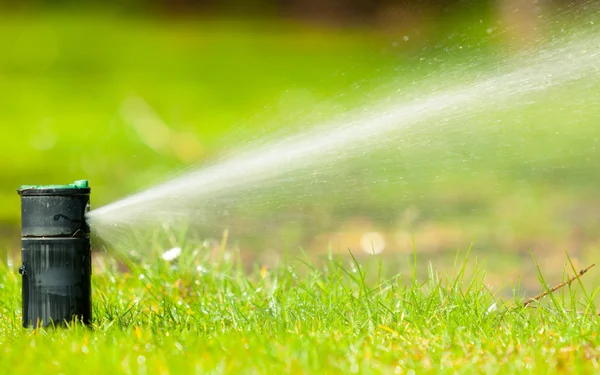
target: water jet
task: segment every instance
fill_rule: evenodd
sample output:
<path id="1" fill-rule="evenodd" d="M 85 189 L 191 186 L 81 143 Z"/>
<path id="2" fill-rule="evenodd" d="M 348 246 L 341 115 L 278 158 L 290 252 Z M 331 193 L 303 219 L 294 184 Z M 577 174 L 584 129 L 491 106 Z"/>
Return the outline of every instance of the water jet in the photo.
<path id="1" fill-rule="evenodd" d="M 509 144 L 514 140 L 501 134 L 519 130 L 514 126 L 488 120 L 510 109 L 525 108 L 540 101 L 534 96 L 550 96 L 560 87 L 571 87 L 576 83 L 585 88 L 598 80 L 599 39 L 596 31 L 556 39 L 536 48 L 502 60 L 490 67 L 466 71 L 461 67 L 443 72 L 422 82 L 419 88 L 400 87 L 385 100 L 350 110 L 336 118 L 269 142 L 252 143 L 233 155 L 178 175 L 162 183 L 91 211 L 87 217 L 96 234 L 114 249 L 151 246 L 136 244 L 146 231 L 150 232 L 164 224 L 193 223 L 201 232 L 216 235 L 222 229 L 246 231 L 254 221 L 273 219 L 275 211 L 294 210 L 293 205 L 318 195 L 325 201 L 342 206 L 357 200 L 358 191 L 370 191 L 376 185 L 407 191 L 405 180 L 408 171 L 424 170 L 427 162 L 433 173 L 422 173 L 431 183 L 410 181 L 414 197 L 422 196 L 418 184 L 431 185 L 444 180 L 444 163 L 462 173 L 479 173 L 473 166 L 476 158 L 488 157 L 488 161 L 502 160 L 510 156 L 522 164 L 525 154 Z M 487 145 L 470 135 L 488 133 Z M 507 173 L 508 169 L 500 164 L 493 174 Z M 443 82 L 453 76 L 466 78 L 449 84 Z M 549 158 L 549 154 L 545 152 L 533 155 L 536 159 Z M 435 153 L 435 138 L 440 138 L 441 145 Z M 565 129 L 572 134 L 580 130 L 574 127 Z M 377 163 L 368 160 L 379 152 Z M 294 221 L 281 215 L 279 222 Z M 545 125 L 535 125 L 543 135 Z M 254 232 L 268 226 L 256 225 Z M 452 138 L 451 130 L 462 135 Z M 505 150 L 515 150 L 513 156 Z M 414 154 L 408 156 L 403 148 Z M 427 152 L 434 157 L 427 160 Z M 418 155 L 425 155 L 422 161 Z M 378 193 L 372 193 L 369 200 Z"/>
<path id="2" fill-rule="evenodd" d="M 44 327 L 52 325 L 61 325 L 77 319 L 88 325 L 92 319 L 91 304 L 91 261 L 90 230 L 84 216 L 89 210 L 90 188 L 87 180 L 79 180 L 67 185 L 21 186 L 18 190 L 21 200 L 22 238 L 22 264 L 18 271 L 22 276 L 23 327 Z"/>

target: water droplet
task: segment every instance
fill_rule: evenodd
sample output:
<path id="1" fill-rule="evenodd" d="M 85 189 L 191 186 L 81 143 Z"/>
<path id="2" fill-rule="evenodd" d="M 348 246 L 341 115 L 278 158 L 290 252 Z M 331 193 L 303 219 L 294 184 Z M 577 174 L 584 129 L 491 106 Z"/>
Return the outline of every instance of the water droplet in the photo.
<path id="1" fill-rule="evenodd" d="M 182 249 L 179 247 L 175 247 L 171 249 L 164 252 L 161 257 L 166 261 L 170 262 L 176 259 L 181 255 Z"/>

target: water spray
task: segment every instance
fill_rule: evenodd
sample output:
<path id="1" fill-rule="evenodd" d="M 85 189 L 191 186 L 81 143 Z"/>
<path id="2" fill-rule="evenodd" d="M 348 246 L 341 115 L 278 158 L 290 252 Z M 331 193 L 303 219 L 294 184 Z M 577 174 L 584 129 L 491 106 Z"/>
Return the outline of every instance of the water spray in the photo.
<path id="1" fill-rule="evenodd" d="M 23 327 L 32 327 L 60 325 L 77 319 L 88 325 L 92 319 L 91 302 L 91 259 L 90 232 L 85 216 L 89 209 L 90 190 L 87 180 L 80 180 L 68 185 L 23 186 L 17 191 L 21 197 L 22 229 L 22 265 L 19 270 L 22 277 L 22 293 Z"/>
<path id="2" fill-rule="evenodd" d="M 247 151 L 229 159 L 186 174 L 93 211 L 87 216 L 96 234 L 113 244 L 130 233 L 133 226 L 180 217 L 188 218 L 201 212 L 204 218 L 219 215 L 218 210 L 208 207 L 207 202 L 214 200 L 222 213 L 228 204 L 235 208 L 261 194 L 261 189 L 286 183 L 310 184 L 319 179 L 314 177 L 314 170 L 324 171 L 324 164 L 329 166 L 330 176 L 334 176 L 341 163 L 359 155 L 366 155 L 387 145 L 397 148 L 406 128 L 414 126 L 460 120 L 477 113 L 487 112 L 501 105 L 505 108 L 514 107 L 518 98 L 582 79 L 590 81 L 599 79 L 600 41 L 596 34 L 587 35 L 583 34 L 571 39 L 560 39 L 542 48 L 506 61 L 498 67 L 476 76 L 477 79 L 445 89 L 421 94 L 417 91 L 409 101 L 404 99 L 350 112 L 340 120 L 331 122 Z M 349 184 L 330 178 L 347 189 Z M 278 189 L 279 196 L 291 189 Z"/>

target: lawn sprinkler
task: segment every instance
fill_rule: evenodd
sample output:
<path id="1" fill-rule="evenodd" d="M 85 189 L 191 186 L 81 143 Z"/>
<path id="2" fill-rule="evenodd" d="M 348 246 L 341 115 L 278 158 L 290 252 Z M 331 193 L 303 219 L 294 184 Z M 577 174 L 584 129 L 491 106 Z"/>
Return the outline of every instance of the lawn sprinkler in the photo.
<path id="1" fill-rule="evenodd" d="M 87 180 L 80 180 L 68 185 L 23 186 L 17 191 L 21 197 L 22 229 L 22 265 L 18 271 L 22 276 L 23 327 L 45 327 L 51 325 L 60 325 L 77 319 L 88 325 L 91 321 L 91 261 L 90 230 L 85 220 L 85 215 L 89 210 L 90 189 Z"/>

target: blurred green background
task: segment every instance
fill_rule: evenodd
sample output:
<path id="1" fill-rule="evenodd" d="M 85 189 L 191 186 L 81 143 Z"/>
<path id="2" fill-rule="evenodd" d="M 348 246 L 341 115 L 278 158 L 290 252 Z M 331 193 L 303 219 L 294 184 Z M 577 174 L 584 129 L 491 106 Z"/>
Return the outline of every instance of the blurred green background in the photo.
<path id="1" fill-rule="evenodd" d="M 87 177 L 93 186 L 93 205 L 98 207 L 163 180 L 183 169 L 215 159 L 258 140 L 312 125 L 360 105 L 381 85 L 418 82 L 434 75 L 444 80 L 443 72 L 479 60 L 481 67 L 570 30 L 590 24 L 595 16 L 595 3 L 566 1 L 536 2 L 516 0 L 473 1 L 309 0 L 277 1 L 160 1 L 86 2 L 19 1 L 0 3 L 0 166 L 0 245 L 8 251 L 18 249 L 19 200 L 15 190 L 21 184 L 65 183 Z M 444 171 L 446 184 L 430 184 L 441 172 L 429 173 L 434 163 L 403 172 L 420 183 L 407 191 L 399 204 L 391 195 L 374 191 L 371 208 L 346 206 L 343 211 L 320 203 L 307 212 L 318 217 L 340 216 L 318 229 L 306 230 L 299 244 L 321 254 L 335 243 L 342 248 L 359 248 L 363 233 L 384 233 L 389 248 L 410 252 L 413 237 L 424 254 L 469 247 L 471 240 L 498 265 L 505 261 L 513 269 L 533 249 L 558 265 L 567 249 L 583 261 L 592 258 L 600 243 L 598 176 L 598 81 L 575 82 L 488 115 L 474 116 L 470 123 L 433 135 L 427 147 L 421 138 L 414 151 L 428 160 L 443 160 L 464 151 L 476 156 L 466 172 L 450 162 Z M 261 232 L 258 226 L 245 229 L 267 238 L 255 244 L 263 249 L 283 248 L 269 232 Z M 303 230 L 274 226 L 272 232 Z"/>

